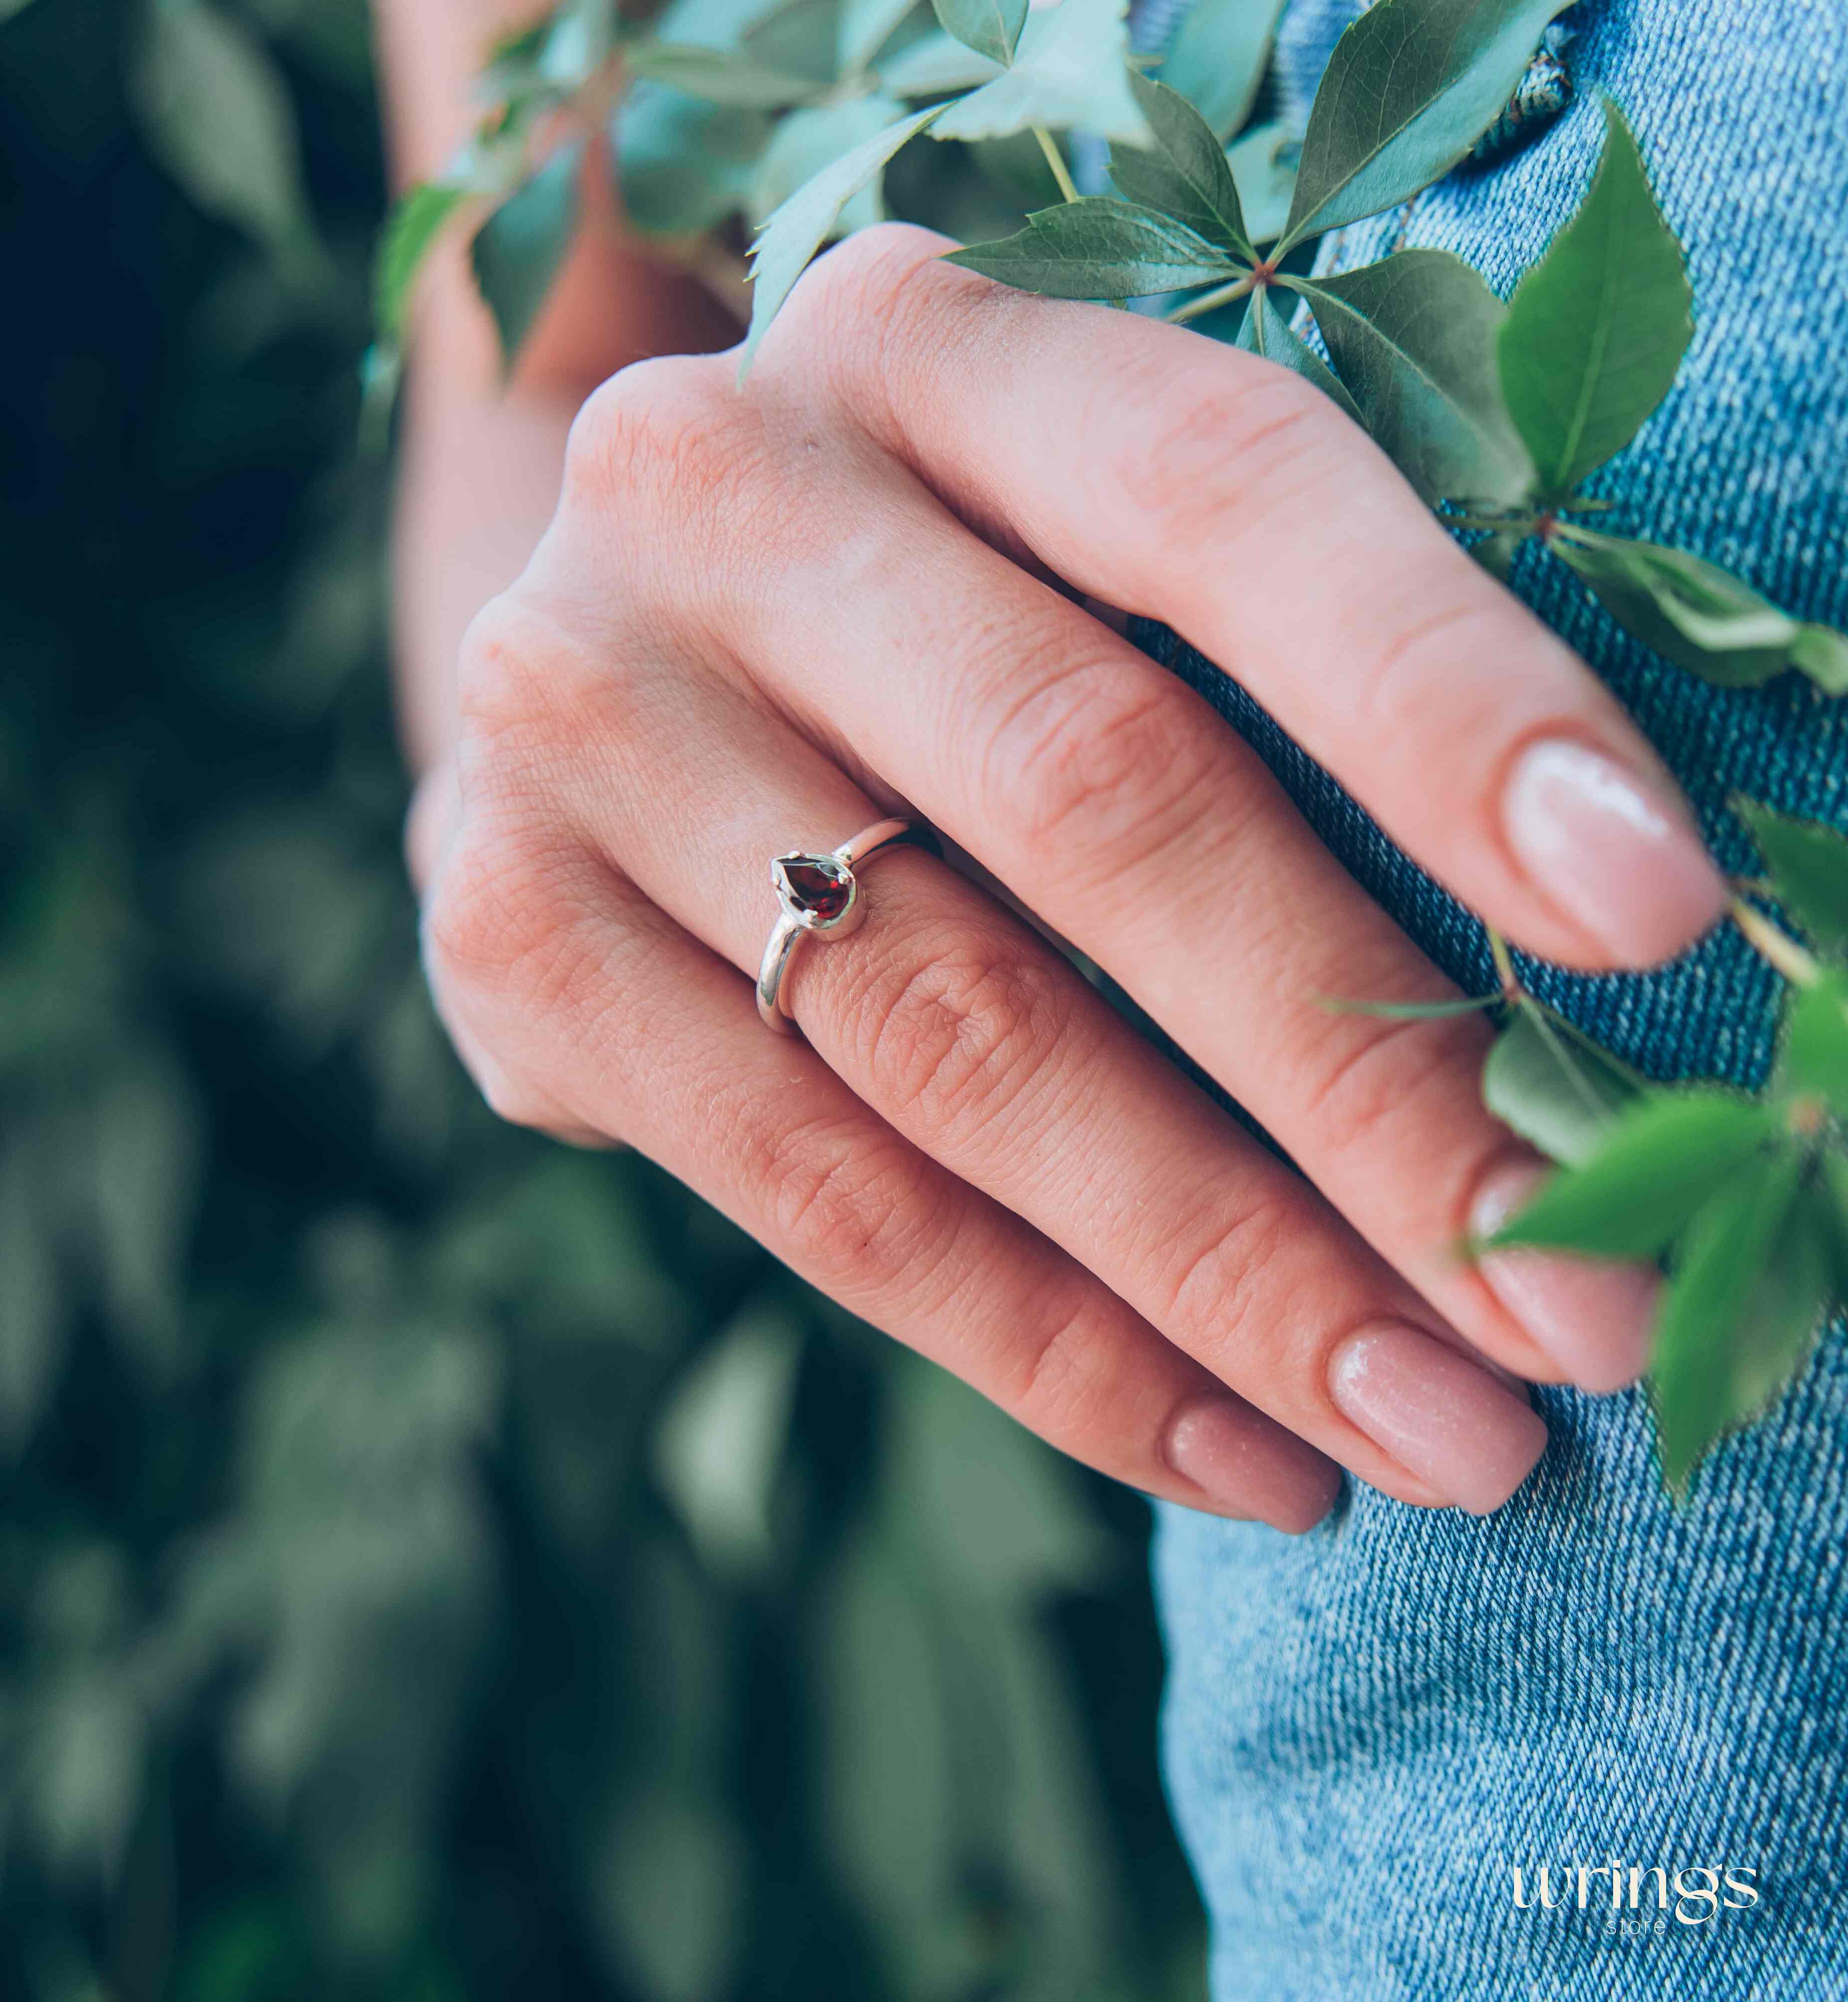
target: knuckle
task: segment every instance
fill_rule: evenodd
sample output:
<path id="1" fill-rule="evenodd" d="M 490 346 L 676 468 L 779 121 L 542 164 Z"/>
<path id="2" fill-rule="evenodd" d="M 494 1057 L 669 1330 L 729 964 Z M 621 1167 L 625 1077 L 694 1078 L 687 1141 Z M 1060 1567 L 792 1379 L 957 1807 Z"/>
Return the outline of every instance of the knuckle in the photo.
<path id="1" fill-rule="evenodd" d="M 594 1012 L 590 1004 L 622 1005 L 622 952 L 600 946 L 598 930 L 585 921 L 588 904 L 574 887 L 577 871 L 567 855 L 545 849 L 530 835 L 469 818 L 453 843 L 424 905 L 420 941 L 428 985 L 442 1020 L 489 1108 L 503 1121 L 587 1144 L 605 1144 L 609 1136 L 575 1110 L 570 1059 Z"/>
<path id="2" fill-rule="evenodd" d="M 982 1125 L 995 1117 L 1039 1075 L 1070 1027 L 1070 997 L 1052 968 L 1023 954 L 1009 940 L 932 928 L 897 942 L 871 961 L 846 1003 L 846 1020 L 863 1026 L 862 1059 L 875 1101 L 894 1116 L 940 1139 L 952 1131 Z"/>
<path id="3" fill-rule="evenodd" d="M 493 598 L 476 614 L 465 633 L 457 661 L 456 699 L 459 722 L 465 737 L 497 737 L 504 731 L 528 727 L 551 712 L 562 685 L 572 677 L 577 651 L 550 622 L 536 615 L 526 595 L 515 587 Z"/>
<path id="4" fill-rule="evenodd" d="M 1072 1308 L 1056 1307 L 1020 1354 L 1015 1374 L 1001 1392 L 1000 1400 L 1012 1415 L 1033 1430 L 1056 1442 L 1109 1435 L 1120 1428 L 1113 1421 L 1118 1386 L 1107 1360 L 1113 1348 L 1108 1329 L 1101 1327 L 1095 1301 L 1082 1299 Z"/>
<path id="5" fill-rule="evenodd" d="M 557 867 L 529 837 L 510 828 L 489 828 L 478 818 L 466 823 L 452 846 L 426 904 L 423 923 L 426 952 L 434 957 L 446 983 L 473 992 L 513 996 L 543 1005 L 556 999 L 574 958 L 575 914 Z"/>
<path id="6" fill-rule="evenodd" d="M 588 399 L 573 421 L 567 445 L 563 495 L 566 509 L 604 508 L 619 499 L 626 507 L 678 512 L 719 498 L 743 458 L 751 406 L 734 389 L 713 357 L 666 356 L 633 363 L 608 378 Z"/>
<path id="7" fill-rule="evenodd" d="M 522 581 L 490 602 L 470 624 L 459 652 L 456 676 L 456 772 L 463 796 L 476 813 L 556 818 L 559 802 L 594 748 L 600 771 L 642 769 L 670 717 L 677 728 L 684 717 L 685 693 L 671 667 L 673 650 L 637 626 L 594 631 L 543 588 Z"/>
<path id="8" fill-rule="evenodd" d="M 910 1201 L 915 1181 L 912 1166 L 900 1148 L 871 1143 L 862 1124 L 832 1118 L 809 1118 L 781 1126 L 760 1126 L 754 1144 L 747 1149 L 747 1173 L 770 1220 L 774 1247 L 800 1269 L 822 1280 L 851 1278 L 856 1292 L 882 1291 L 908 1271 L 919 1246 L 917 1206 Z"/>
<path id="9" fill-rule="evenodd" d="M 1427 1131 L 1456 1134 L 1480 1109 L 1478 1078 L 1489 1035 L 1479 1019 L 1395 1021 L 1341 1017 L 1307 1062 L 1310 1079 L 1302 1099 L 1302 1118 L 1334 1153 L 1365 1156 L 1384 1149 L 1403 1149 L 1408 1136 Z M 1419 1150 L 1428 1164 L 1427 1186 L 1434 1191 L 1445 1181 L 1442 1156 L 1428 1147 Z"/>
<path id="10" fill-rule="evenodd" d="M 943 263 L 950 239 L 913 225 L 889 221 L 856 232 L 814 261 L 796 287 L 783 312 L 797 323 L 772 367 L 814 371 L 818 358 L 838 400 L 880 431 L 895 434 L 900 431 L 890 393 L 894 381 L 916 384 L 921 372 L 942 370 L 982 340 L 992 313 L 1037 300 Z"/>
<path id="11" fill-rule="evenodd" d="M 1236 1352 L 1250 1350 L 1253 1331 L 1259 1331 L 1267 1347 L 1275 1340 L 1275 1329 L 1289 1317 L 1281 1296 L 1287 1264 L 1283 1254 L 1300 1222 L 1273 1201 L 1261 1200 L 1228 1212 L 1222 1202 L 1208 1209 L 1172 1236 L 1161 1280 L 1158 1326 L 1211 1330 L 1214 1344 Z"/>
<path id="12" fill-rule="evenodd" d="M 1334 409 L 1313 385 L 1282 369 L 1262 366 L 1229 366 L 1221 364 L 1164 375 L 1147 385 L 1138 403 L 1151 413 L 1147 425 L 1131 442 L 1126 436 L 1121 475 L 1141 517 L 1163 546 L 1218 544 L 1254 515 L 1326 487 L 1340 440 Z"/>
<path id="13" fill-rule="evenodd" d="M 827 543 L 831 514 L 817 506 L 818 472 L 807 455 L 818 432 L 804 395 L 770 397 L 756 382 L 742 392 L 730 378 L 723 357 L 663 357 L 632 364 L 600 386 L 577 416 L 570 440 L 560 519 L 567 547 L 590 552 L 609 570 L 626 626 L 661 644 L 698 636 L 703 645 L 742 609 L 759 605 L 766 588 L 800 557 L 811 560 Z"/>
<path id="14" fill-rule="evenodd" d="M 1473 664 L 1505 657 L 1509 637 L 1506 608 L 1476 588 L 1477 579 L 1464 573 L 1462 588 L 1444 589 L 1428 573 L 1421 573 L 1410 587 L 1370 601 L 1365 617 L 1351 627 L 1351 660 L 1357 721 L 1362 729 L 1401 724 L 1408 712 L 1419 713 L 1434 677 L 1463 698 L 1452 711 L 1452 725 L 1459 735 L 1473 726 L 1492 730 L 1499 694 L 1493 678 L 1473 672 Z M 1459 663 L 1471 663 L 1474 689 L 1457 688 Z"/>
<path id="15" fill-rule="evenodd" d="M 888 221 L 855 232 L 832 247 L 810 266 L 792 293 L 787 309 L 806 322 L 821 323 L 835 330 L 873 322 L 887 322 L 908 308 L 921 288 L 929 288 L 944 271 L 936 260 L 945 239 L 915 225 Z"/>
<path id="16" fill-rule="evenodd" d="M 1212 738 L 1182 687 L 1156 671 L 1111 659 L 1063 669 L 1016 703 L 990 736 L 985 776 L 989 794 L 1014 821 L 1010 833 L 1033 852 L 1061 856 L 1062 867 L 1077 876 L 1131 867 L 1145 860 L 1194 818 L 1213 766 Z"/>
<path id="17" fill-rule="evenodd" d="M 518 906 L 518 898 L 510 896 L 478 839 L 465 833 L 456 840 L 424 904 L 422 923 L 424 950 L 441 970 L 445 985 L 469 985 L 484 976 L 491 979 L 514 956 L 511 931 Z"/>
<path id="18" fill-rule="evenodd" d="M 612 562 L 632 612 L 682 612 L 688 605 L 684 555 L 690 544 L 707 552 L 751 546 L 772 535 L 788 505 L 761 403 L 731 383 L 721 358 L 706 354 L 666 354 L 624 368 L 594 392 L 573 422 L 567 445 L 560 517 L 571 546 L 588 546 Z"/>

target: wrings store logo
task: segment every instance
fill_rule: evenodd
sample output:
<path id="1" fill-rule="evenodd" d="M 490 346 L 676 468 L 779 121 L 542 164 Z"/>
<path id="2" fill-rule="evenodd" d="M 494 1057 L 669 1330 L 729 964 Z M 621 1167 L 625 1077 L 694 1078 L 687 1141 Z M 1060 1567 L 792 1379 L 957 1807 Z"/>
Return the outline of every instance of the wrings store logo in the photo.
<path id="1" fill-rule="evenodd" d="M 1512 1868 L 1512 1903 L 1516 1910 L 1574 1908 L 1581 1912 L 1595 1909 L 1605 1917 L 1606 1930 L 1663 1930 L 1668 1920 L 1685 1927 L 1704 1926 L 1724 1911 L 1749 1910 L 1761 1902 L 1757 1868 L 1731 1865 L 1690 1867 L 1628 1866 L 1616 1860 L 1599 1865 L 1569 1864 L 1557 1872 L 1547 1864 L 1531 1871 L 1517 1864 Z M 1606 1894 L 1600 1879 L 1609 1882 Z"/>

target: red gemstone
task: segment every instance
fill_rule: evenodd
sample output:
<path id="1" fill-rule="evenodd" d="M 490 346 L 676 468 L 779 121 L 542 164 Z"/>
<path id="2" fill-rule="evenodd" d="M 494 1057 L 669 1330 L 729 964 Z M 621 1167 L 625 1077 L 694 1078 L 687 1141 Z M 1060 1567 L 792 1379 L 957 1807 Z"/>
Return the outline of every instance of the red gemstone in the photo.
<path id="1" fill-rule="evenodd" d="M 853 880 L 840 864 L 829 859 L 809 856 L 792 856 L 781 859 L 778 864 L 782 886 L 797 908 L 825 922 L 833 922 L 846 912 L 852 897 Z"/>

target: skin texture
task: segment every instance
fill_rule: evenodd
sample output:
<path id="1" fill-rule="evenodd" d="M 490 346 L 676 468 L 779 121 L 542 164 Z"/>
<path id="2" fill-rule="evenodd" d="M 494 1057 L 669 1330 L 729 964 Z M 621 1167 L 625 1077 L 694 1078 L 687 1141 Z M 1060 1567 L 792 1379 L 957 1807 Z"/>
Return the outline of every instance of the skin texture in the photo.
<path id="1" fill-rule="evenodd" d="M 1724 894 L 1656 758 L 1581 662 L 1458 551 L 1372 445 L 1309 387 L 1261 360 L 1132 316 L 1027 298 L 940 263 L 943 239 L 892 225 L 829 252 L 800 282 L 741 391 L 730 354 L 635 355 L 723 339 L 711 307 L 627 253 L 599 173 L 600 216 L 503 401 L 478 309 L 452 261 L 424 299 L 399 539 L 404 716 L 420 783 L 410 835 L 434 994 L 465 1062 L 504 1115 L 589 1145 L 619 1139 L 647 1151 L 853 1310 L 945 1363 L 1061 1448 L 1152 1493 L 1299 1530 L 1332 1505 L 1340 1467 L 1412 1504 L 1493 1509 L 1525 1477 L 1546 1437 L 1517 1377 L 1616 1388 L 1641 1367 L 1651 1296 L 1645 1276 L 1551 1257 L 1475 1270 L 1452 1247 L 1541 1165 L 1480 1107 L 1481 1018 L 1391 1023 L 1316 1007 L 1317 995 L 1440 999 L 1449 985 L 1323 849 L 1257 757 L 1189 691 L 1083 608 L 1090 600 L 1159 616 L 1233 670 L 1427 868 L 1523 946 L 1585 968 L 1649 963 L 1683 947 L 1719 913 Z M 908 808 L 929 817 L 967 866 L 898 851 L 868 870 L 866 924 L 802 956 L 789 988 L 804 1042 L 775 1039 L 757 1022 L 748 985 L 774 912 L 765 864 Z M 425 163 L 466 60 L 407 67 L 406 53 L 458 33 L 423 0 L 393 0 L 382 29 L 407 164 Z M 1047 941 L 1048 930 L 1093 958 L 1277 1137 L 1305 1172 L 1293 1174 L 1148 1048 Z"/>

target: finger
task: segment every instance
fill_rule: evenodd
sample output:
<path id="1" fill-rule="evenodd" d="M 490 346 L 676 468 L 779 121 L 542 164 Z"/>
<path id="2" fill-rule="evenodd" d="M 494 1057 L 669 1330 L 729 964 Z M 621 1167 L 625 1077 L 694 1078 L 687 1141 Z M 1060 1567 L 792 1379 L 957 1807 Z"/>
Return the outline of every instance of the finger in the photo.
<path id="1" fill-rule="evenodd" d="M 1055 1247 L 925 1157 L 884 1124 L 807 1048 L 768 1034 L 751 1011 L 749 985 L 581 851 L 553 850 L 538 867 L 530 840 L 493 826 L 462 837 L 445 856 L 425 918 L 427 957 L 472 1045 L 496 1048 L 508 1117 L 559 1107 L 582 1127 L 625 1135 L 839 1303 L 953 1370 L 1055 1446 L 1129 1484 L 1185 1505 L 1301 1532 L 1324 1516 L 1338 1491 L 1338 1474 L 1323 1456 L 1227 1391 Z"/>
<path id="2" fill-rule="evenodd" d="M 1366 437 L 1305 382 L 1252 355 L 1142 317 L 1040 299 L 940 263 L 943 239 L 896 227 L 858 238 L 820 262 L 790 302 L 793 323 L 766 347 L 760 368 L 821 350 L 834 354 L 840 407 L 975 523 L 999 524 L 1078 590 L 1163 619 L 1236 678 L 1419 861 L 1466 903 L 1536 954 L 1590 968 L 1650 964 L 1681 949 L 1720 916 L 1727 895 L 1670 776 L 1615 701 L 1569 649 L 1467 557 Z M 831 340 L 831 324 L 863 330 Z"/>
<path id="3" fill-rule="evenodd" d="M 1052 927 L 1093 959 L 1278 1139 L 1327 1197 L 1472 1343 L 1512 1369 L 1607 1391 L 1634 1379 L 1644 1365 L 1654 1310 L 1649 1274 L 1560 1257 L 1469 1265 L 1453 1247 L 1497 1216 L 1541 1163 L 1484 1108 L 1479 1083 L 1490 1032 L 1480 1017 L 1411 1023 L 1329 1011 L 1324 996 L 1410 1001 L 1455 998 L 1455 991 L 1318 842 L 1257 755 L 1180 682 L 972 535 L 901 469 L 842 466 L 804 451 L 760 468 L 800 521 L 769 570 L 735 539 L 710 538 L 700 600 L 713 646 L 746 661 L 770 696 L 865 778 L 911 800 Z M 613 765 L 634 760 L 633 789 L 652 798 L 648 775 L 719 748 L 720 768 L 686 772 L 691 797 L 730 797 L 722 740 L 680 715 L 681 682 L 618 667 L 622 640 L 612 637 L 611 664 L 596 666 L 571 734 L 591 756 L 577 782 L 594 819 Z M 569 570 L 591 558 L 567 543 L 541 561 Z M 603 821 L 601 837 L 619 853 L 620 829 Z M 815 616 L 825 605 L 852 605 L 853 618 Z"/>
<path id="4" fill-rule="evenodd" d="M 944 866 L 916 853 L 894 852 L 868 865 L 872 917 L 849 939 L 808 941 L 784 992 L 815 1048 L 875 1111 L 936 1160 L 1027 1220 L 1243 1397 L 1373 1484 L 1408 1499 L 1445 1498 L 1479 1512 L 1499 1506 L 1530 1469 L 1546 1432 L 1524 1398 L 1480 1366 L 1407 1283 L 1360 1241 L 1308 1184 L 1257 1145 L 1129 1027 L 1035 933 Z M 726 685 L 640 673 L 594 686 L 552 740 L 570 748 L 547 764 L 553 796 L 643 890 L 742 971 L 755 969 L 776 909 L 765 879 L 772 854 L 835 844 L 881 815 L 879 808 L 804 740 Z M 642 788 L 682 741 L 696 748 L 677 786 Z M 568 667 L 545 675 L 554 689 L 573 678 Z"/>

